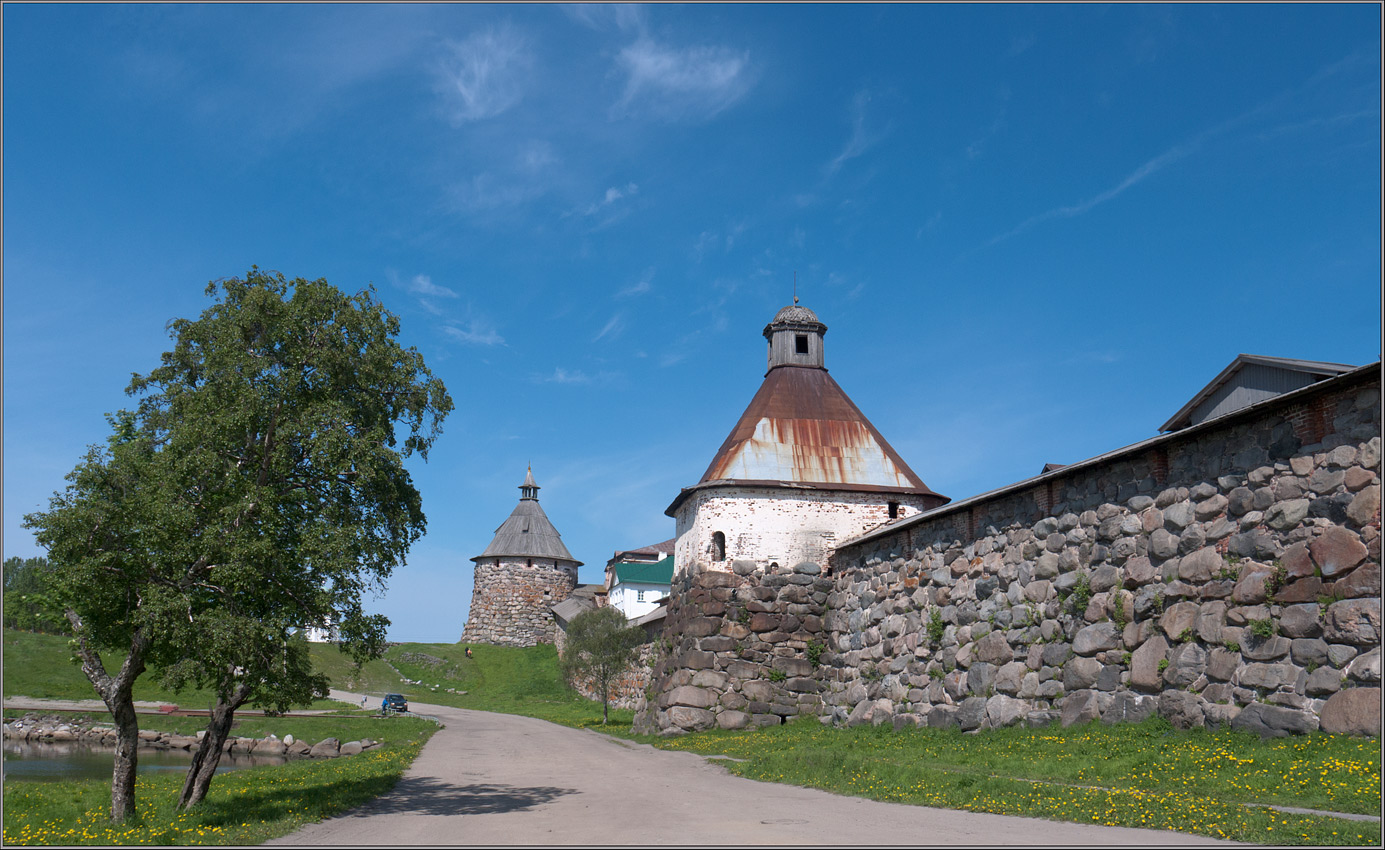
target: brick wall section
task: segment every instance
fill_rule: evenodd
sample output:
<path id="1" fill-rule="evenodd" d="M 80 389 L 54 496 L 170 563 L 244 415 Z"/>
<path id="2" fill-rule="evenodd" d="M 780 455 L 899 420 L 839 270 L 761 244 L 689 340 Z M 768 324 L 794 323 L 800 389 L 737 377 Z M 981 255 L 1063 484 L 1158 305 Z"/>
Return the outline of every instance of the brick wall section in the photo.
<path id="1" fill-rule="evenodd" d="M 551 607 L 569 597 L 577 586 L 577 567 L 540 559 L 507 559 L 487 558 L 476 562 L 473 595 L 461 642 L 523 647 L 554 642 L 555 625 Z"/>

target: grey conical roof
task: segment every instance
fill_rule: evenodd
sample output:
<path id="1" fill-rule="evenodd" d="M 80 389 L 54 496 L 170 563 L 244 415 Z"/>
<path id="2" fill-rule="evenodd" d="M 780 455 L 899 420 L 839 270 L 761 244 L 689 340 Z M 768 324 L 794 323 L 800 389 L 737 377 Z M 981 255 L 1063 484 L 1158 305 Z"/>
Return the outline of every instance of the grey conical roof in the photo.
<path id="1" fill-rule="evenodd" d="M 573 558 L 561 539 L 560 535 L 539 504 L 537 497 L 538 486 L 534 482 L 532 472 L 528 472 L 520 488 L 523 495 L 512 513 L 496 531 L 494 539 L 482 554 L 471 559 L 475 561 L 481 558 L 496 557 L 515 557 L 551 559 L 568 562 L 580 566 L 581 562 Z"/>

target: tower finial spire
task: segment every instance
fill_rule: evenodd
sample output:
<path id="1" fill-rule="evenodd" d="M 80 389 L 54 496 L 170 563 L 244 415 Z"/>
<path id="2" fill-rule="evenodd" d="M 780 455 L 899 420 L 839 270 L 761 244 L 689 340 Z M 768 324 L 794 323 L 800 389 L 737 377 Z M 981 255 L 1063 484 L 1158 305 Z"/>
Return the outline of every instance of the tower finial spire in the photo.
<path id="1" fill-rule="evenodd" d="M 796 292 L 796 269 L 793 276 L 793 303 L 798 305 L 799 299 Z"/>
<path id="2" fill-rule="evenodd" d="M 528 466 L 525 479 L 519 489 L 521 489 L 522 499 L 537 499 L 537 492 L 539 488 L 532 475 L 532 468 Z"/>

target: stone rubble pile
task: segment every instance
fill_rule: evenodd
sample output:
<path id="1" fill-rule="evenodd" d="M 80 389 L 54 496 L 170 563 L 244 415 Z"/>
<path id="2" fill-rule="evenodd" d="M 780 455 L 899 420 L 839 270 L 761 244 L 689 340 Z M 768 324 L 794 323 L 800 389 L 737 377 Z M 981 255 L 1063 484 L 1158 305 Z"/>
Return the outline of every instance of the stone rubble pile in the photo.
<path id="1" fill-rule="evenodd" d="M 5 723 L 3 735 L 7 739 L 48 743 L 74 742 L 90 746 L 115 746 L 117 730 L 111 725 L 30 713 L 23 718 Z M 272 734 L 262 739 L 230 736 L 223 745 L 223 752 L 317 758 L 332 758 L 356 754 L 381 745 L 371 738 L 342 744 L 337 738 L 327 738 L 313 746 L 288 734 L 282 739 Z M 152 730 L 139 730 L 140 747 L 197 751 L 206 733 L 201 730 L 193 737 Z"/>

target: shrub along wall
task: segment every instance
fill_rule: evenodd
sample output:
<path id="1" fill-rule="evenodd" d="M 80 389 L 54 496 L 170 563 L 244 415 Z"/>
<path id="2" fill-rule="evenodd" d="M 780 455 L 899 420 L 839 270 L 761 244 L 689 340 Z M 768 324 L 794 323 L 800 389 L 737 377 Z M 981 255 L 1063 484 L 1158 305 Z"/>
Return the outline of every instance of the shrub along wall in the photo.
<path id="1" fill-rule="evenodd" d="M 1219 723 L 1270 734 L 1324 730 L 1378 733 L 1380 721 L 1380 384 L 1377 369 L 1363 369 L 1281 397 L 1244 411 L 1041 476 L 1031 482 L 939 509 L 839 549 L 831 559 L 835 582 L 824 619 L 831 640 L 822 660 L 823 713 L 839 722 L 981 728 L 1027 722 L 1141 719 L 1157 711 L 1182 728 Z"/>

